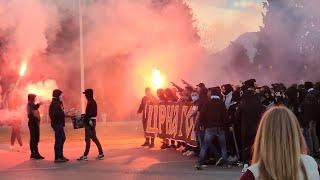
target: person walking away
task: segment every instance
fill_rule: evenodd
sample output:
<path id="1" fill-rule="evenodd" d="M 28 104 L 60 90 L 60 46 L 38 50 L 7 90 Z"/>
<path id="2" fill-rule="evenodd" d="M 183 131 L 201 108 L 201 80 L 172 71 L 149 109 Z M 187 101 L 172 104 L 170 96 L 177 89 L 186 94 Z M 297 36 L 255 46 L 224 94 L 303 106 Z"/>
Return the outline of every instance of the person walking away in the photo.
<path id="1" fill-rule="evenodd" d="M 225 123 L 228 117 L 226 108 L 224 102 L 220 98 L 220 94 L 219 90 L 215 88 L 211 88 L 208 92 L 210 99 L 204 106 L 201 110 L 199 117 L 199 125 L 203 127 L 205 132 L 204 135 L 204 139 L 203 144 L 200 151 L 199 160 L 195 167 L 198 171 L 204 168 L 205 163 L 209 150 L 212 145 L 213 140 L 217 137 L 221 151 L 222 159 L 224 165 L 229 166 L 227 158 L 226 140 L 224 131 Z"/>
<path id="2" fill-rule="evenodd" d="M 140 114 L 142 113 L 142 123 L 144 131 L 145 133 L 147 125 L 147 121 L 145 117 L 144 111 L 148 104 L 156 101 L 156 98 L 152 95 L 151 90 L 152 89 L 148 88 L 149 87 L 145 88 L 145 95 L 142 99 L 138 110 L 137 113 Z M 149 148 L 153 148 L 154 146 L 154 137 L 147 137 L 145 134 L 145 142 L 141 145 L 144 147 L 148 146 Z"/>
<path id="3" fill-rule="evenodd" d="M 293 112 L 283 106 L 276 106 L 268 110 L 263 116 L 260 123 L 255 140 L 252 164 L 245 173 L 241 176 L 240 180 L 256 180 L 263 179 L 286 180 L 318 180 L 320 179 L 318 166 L 316 161 L 312 157 L 307 155 L 307 148 L 297 119 Z"/>
<path id="4" fill-rule="evenodd" d="M 85 137 L 86 147 L 83 156 L 80 157 L 76 160 L 82 161 L 86 161 L 88 160 L 87 157 L 90 150 L 90 144 L 91 140 L 95 143 L 98 149 L 99 153 L 98 157 L 96 158 L 99 160 L 103 160 L 104 158 L 102 147 L 96 135 L 96 125 L 97 109 L 97 105 L 95 99 L 94 101 L 93 93 L 93 89 L 86 89 L 83 93 L 85 96 L 87 100 L 86 112 L 85 113 L 84 119 L 85 133 Z"/>
<path id="5" fill-rule="evenodd" d="M 30 158 L 33 159 L 44 159 L 44 157 L 40 155 L 38 148 L 38 144 L 40 139 L 40 117 L 39 108 L 41 104 L 42 103 L 35 104 L 36 96 L 35 94 L 28 94 L 27 115 L 28 113 L 28 124 L 30 135 L 30 148 L 31 154 Z"/>
<path id="6" fill-rule="evenodd" d="M 69 161 L 70 160 L 63 156 L 63 148 L 66 138 L 64 130 L 65 124 L 65 115 L 64 111 L 63 102 L 61 101 L 62 91 L 58 89 L 54 89 L 52 93 L 52 99 L 51 103 L 49 107 L 49 116 L 51 120 L 51 127 L 53 128 L 55 135 L 55 142 L 54 146 L 55 158 L 54 162 L 57 163 L 61 163 Z"/>

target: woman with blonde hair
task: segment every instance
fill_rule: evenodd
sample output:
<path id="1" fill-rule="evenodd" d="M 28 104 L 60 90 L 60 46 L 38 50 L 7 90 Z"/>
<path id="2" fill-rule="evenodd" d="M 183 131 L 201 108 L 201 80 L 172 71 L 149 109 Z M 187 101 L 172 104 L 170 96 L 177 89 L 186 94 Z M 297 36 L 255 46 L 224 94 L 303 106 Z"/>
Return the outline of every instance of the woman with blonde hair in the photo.
<path id="1" fill-rule="evenodd" d="M 278 106 L 270 109 L 263 115 L 255 139 L 252 163 L 247 172 L 242 175 L 241 180 L 295 180 L 320 180 L 318 166 L 315 160 L 311 157 L 307 155 L 307 148 L 296 116 L 287 108 L 283 106 Z"/>

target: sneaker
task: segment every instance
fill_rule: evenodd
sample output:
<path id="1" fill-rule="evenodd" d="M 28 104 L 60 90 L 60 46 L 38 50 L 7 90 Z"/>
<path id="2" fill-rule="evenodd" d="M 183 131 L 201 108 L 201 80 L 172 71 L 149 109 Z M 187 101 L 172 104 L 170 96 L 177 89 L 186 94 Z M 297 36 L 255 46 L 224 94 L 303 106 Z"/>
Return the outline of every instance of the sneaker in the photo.
<path id="1" fill-rule="evenodd" d="M 230 162 L 234 161 L 233 160 L 233 157 L 231 156 L 229 156 L 227 160 Z"/>
<path id="2" fill-rule="evenodd" d="M 140 146 L 144 147 L 149 146 L 149 144 L 150 143 L 146 142 Z"/>
<path id="3" fill-rule="evenodd" d="M 245 164 L 243 162 L 239 161 L 236 162 L 236 163 L 238 167 L 241 167 Z"/>
<path id="4" fill-rule="evenodd" d="M 46 159 L 44 157 L 39 154 L 34 157 L 35 159 L 39 160 Z"/>
<path id="5" fill-rule="evenodd" d="M 186 147 L 182 146 L 181 147 L 177 149 L 177 151 L 182 152 L 186 149 L 184 148 Z"/>
<path id="6" fill-rule="evenodd" d="M 249 166 L 248 164 L 244 164 L 242 171 L 242 173 L 245 173 L 247 170 Z"/>
<path id="7" fill-rule="evenodd" d="M 204 170 L 202 169 L 207 167 L 208 166 L 196 164 L 194 167 L 197 169 L 195 170 Z"/>
<path id="8" fill-rule="evenodd" d="M 160 148 L 161 149 L 165 149 L 169 148 L 167 144 L 162 144 Z"/>
<path id="9" fill-rule="evenodd" d="M 169 148 L 177 149 L 175 148 L 177 148 L 176 145 L 172 144 L 172 146 L 171 144 Z"/>
<path id="10" fill-rule="evenodd" d="M 79 161 L 88 161 L 87 156 L 82 156 L 77 159 Z"/>
<path id="11" fill-rule="evenodd" d="M 187 156 L 190 152 L 191 151 L 187 151 L 182 154 L 183 156 Z"/>
<path id="12" fill-rule="evenodd" d="M 235 155 L 232 160 L 231 162 L 235 162 L 238 161 L 238 157 Z"/>
<path id="13" fill-rule="evenodd" d="M 54 162 L 57 163 L 63 163 L 67 162 L 67 160 L 62 158 L 57 158 L 59 159 L 55 159 Z"/>
<path id="14" fill-rule="evenodd" d="M 104 158 L 104 154 L 99 154 L 97 158 L 95 159 L 99 160 L 103 160 Z"/>
<path id="15" fill-rule="evenodd" d="M 19 146 L 17 150 L 19 152 L 25 152 L 24 147 L 25 146 Z"/>
<path id="16" fill-rule="evenodd" d="M 217 166 L 221 166 L 223 163 L 223 161 L 221 160 L 223 160 L 221 156 L 216 163 L 215 165 Z"/>
<path id="17" fill-rule="evenodd" d="M 181 145 L 180 147 L 179 147 L 175 150 L 180 151 L 181 151 L 182 147 Z"/>
<path id="18" fill-rule="evenodd" d="M 232 166 L 229 164 L 224 164 L 223 163 L 222 168 L 230 169 Z"/>
<path id="19" fill-rule="evenodd" d="M 186 148 L 185 148 L 180 152 L 184 153 L 188 151 L 190 151 Z"/>
<path id="20" fill-rule="evenodd" d="M 189 153 L 185 156 L 189 157 L 194 155 L 195 153 L 193 151 L 189 151 Z"/>
<path id="21" fill-rule="evenodd" d="M 154 146 L 154 143 L 151 143 L 149 146 L 149 148 L 154 148 L 155 144 Z"/>
<path id="22" fill-rule="evenodd" d="M 61 158 L 66 161 L 69 161 L 69 159 L 65 157 Z"/>

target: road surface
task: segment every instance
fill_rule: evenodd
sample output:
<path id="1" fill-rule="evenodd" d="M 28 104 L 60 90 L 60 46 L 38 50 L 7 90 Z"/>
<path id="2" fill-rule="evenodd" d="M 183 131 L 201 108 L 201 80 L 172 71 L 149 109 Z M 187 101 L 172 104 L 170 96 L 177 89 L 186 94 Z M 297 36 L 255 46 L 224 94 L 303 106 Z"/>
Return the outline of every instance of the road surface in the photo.
<path id="1" fill-rule="evenodd" d="M 156 142 L 156 147 L 152 150 L 140 147 L 143 142 L 142 132 L 141 127 L 139 122 L 115 122 L 117 123 L 98 124 L 98 136 L 103 145 L 105 156 L 105 160 L 100 161 L 94 159 L 97 155 L 97 148 L 92 142 L 91 147 L 91 151 L 89 155 L 89 161 L 85 162 L 79 162 L 75 160 L 83 153 L 85 142 L 84 144 L 83 130 L 73 130 L 70 126 L 66 127 L 66 134 L 67 138 L 64 153 L 71 161 L 63 164 L 57 164 L 53 163 L 53 145 L 54 147 L 53 133 L 48 125 L 41 125 L 41 140 L 39 147 L 41 154 L 47 158 L 44 160 L 30 160 L 28 148 L 28 131 L 24 126 L 23 139 L 25 145 L 24 152 L 14 152 L 10 151 L 9 146 L 10 129 L 5 127 L 0 128 L 0 180 L 22 179 L 69 180 L 79 180 L 84 179 L 88 180 L 109 179 L 111 180 L 122 179 L 128 180 L 133 179 L 154 179 L 165 180 L 184 179 L 182 180 L 194 179 L 229 180 L 238 179 L 241 174 L 241 168 L 236 168 L 226 169 L 218 167 L 209 167 L 202 171 L 196 171 L 193 167 L 197 159 L 196 157 L 184 157 L 178 152 L 172 149 L 168 150 L 159 150 L 160 142 Z"/>

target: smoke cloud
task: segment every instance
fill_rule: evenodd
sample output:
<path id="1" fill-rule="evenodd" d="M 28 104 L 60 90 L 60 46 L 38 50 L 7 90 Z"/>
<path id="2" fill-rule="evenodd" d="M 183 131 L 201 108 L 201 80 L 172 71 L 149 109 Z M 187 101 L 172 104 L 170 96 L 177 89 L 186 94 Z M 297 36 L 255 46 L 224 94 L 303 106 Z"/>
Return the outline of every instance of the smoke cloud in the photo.
<path id="1" fill-rule="evenodd" d="M 182 77 L 187 79 L 192 76 L 189 72 L 203 54 L 204 50 L 199 44 L 200 39 L 197 33 L 197 29 L 193 26 L 193 18 L 191 10 L 182 0 L 161 1 L 143 0 L 134 1 L 126 0 L 117 0 L 101 1 L 83 1 L 84 43 L 85 75 L 85 88 L 94 88 L 100 114 L 107 114 L 107 118 L 114 120 L 128 118 L 128 114 L 135 115 L 136 107 L 145 87 L 151 85 L 152 69 L 157 68 L 171 80 L 178 80 Z M 32 89 L 45 89 L 40 82 L 40 87 L 36 83 L 50 79 L 56 80 L 56 84 L 64 93 L 66 107 L 80 108 L 80 80 L 79 57 L 79 20 L 78 1 L 71 2 L 44 0 L 28 0 L 23 2 L 23 7 L 20 1 L 1 1 L 1 14 L 7 16 L 0 19 L 1 38 L 6 40 L 1 44 L 4 51 L 2 54 L 1 69 L 2 83 L 9 87 L 4 87 L 5 91 L 10 91 L 18 78 L 19 64 L 27 58 L 28 68 L 25 76 L 21 81 L 20 88 L 30 89 L 29 83 L 35 83 Z"/>
<path id="2" fill-rule="evenodd" d="M 203 31 L 201 17 L 209 15 L 199 13 L 195 1 L 168 0 L 83 0 L 83 33 L 85 68 L 85 87 L 94 89 L 100 115 L 106 115 L 108 120 L 134 119 L 137 106 L 146 86 L 151 86 L 152 69 L 158 68 L 167 80 L 178 82 L 182 78 L 192 83 L 204 82 L 210 86 L 218 85 L 222 83 L 239 83 L 239 80 L 255 77 L 261 82 L 266 83 L 272 81 L 285 81 L 289 82 L 294 79 L 308 78 L 315 80 L 312 75 L 320 70 L 311 67 L 319 67 L 318 55 L 319 39 L 319 13 L 316 8 L 320 4 L 315 0 L 310 0 L 301 6 L 294 4 L 287 5 L 274 3 L 266 10 L 252 1 L 238 1 L 234 5 L 227 1 L 214 1 L 204 0 L 203 4 L 210 6 L 217 15 L 207 22 L 210 27 Z M 58 87 L 63 91 L 65 108 L 80 108 L 80 97 L 82 96 L 80 87 L 79 40 L 79 1 L 51 0 L 0 0 L 0 82 L 2 101 L 12 95 L 14 91 L 33 89 L 41 96 L 41 91 L 45 92 L 44 99 L 49 99 L 51 90 Z M 15 87 L 19 78 L 19 69 L 22 61 L 27 61 L 28 67 L 25 76 L 21 78 L 19 85 Z M 26 97 L 16 96 L 17 108 L 26 101 Z M 214 49 L 214 53 L 208 52 L 205 48 L 208 45 Z M 233 11 L 224 11 L 226 6 L 233 6 Z M 257 33 L 241 35 L 247 31 L 257 31 Z M 301 75 L 301 67 L 308 70 Z M 264 18 L 260 16 L 260 11 L 265 12 Z M 259 25 L 263 19 L 263 26 L 259 29 Z M 292 65 L 288 71 L 288 62 Z"/>

